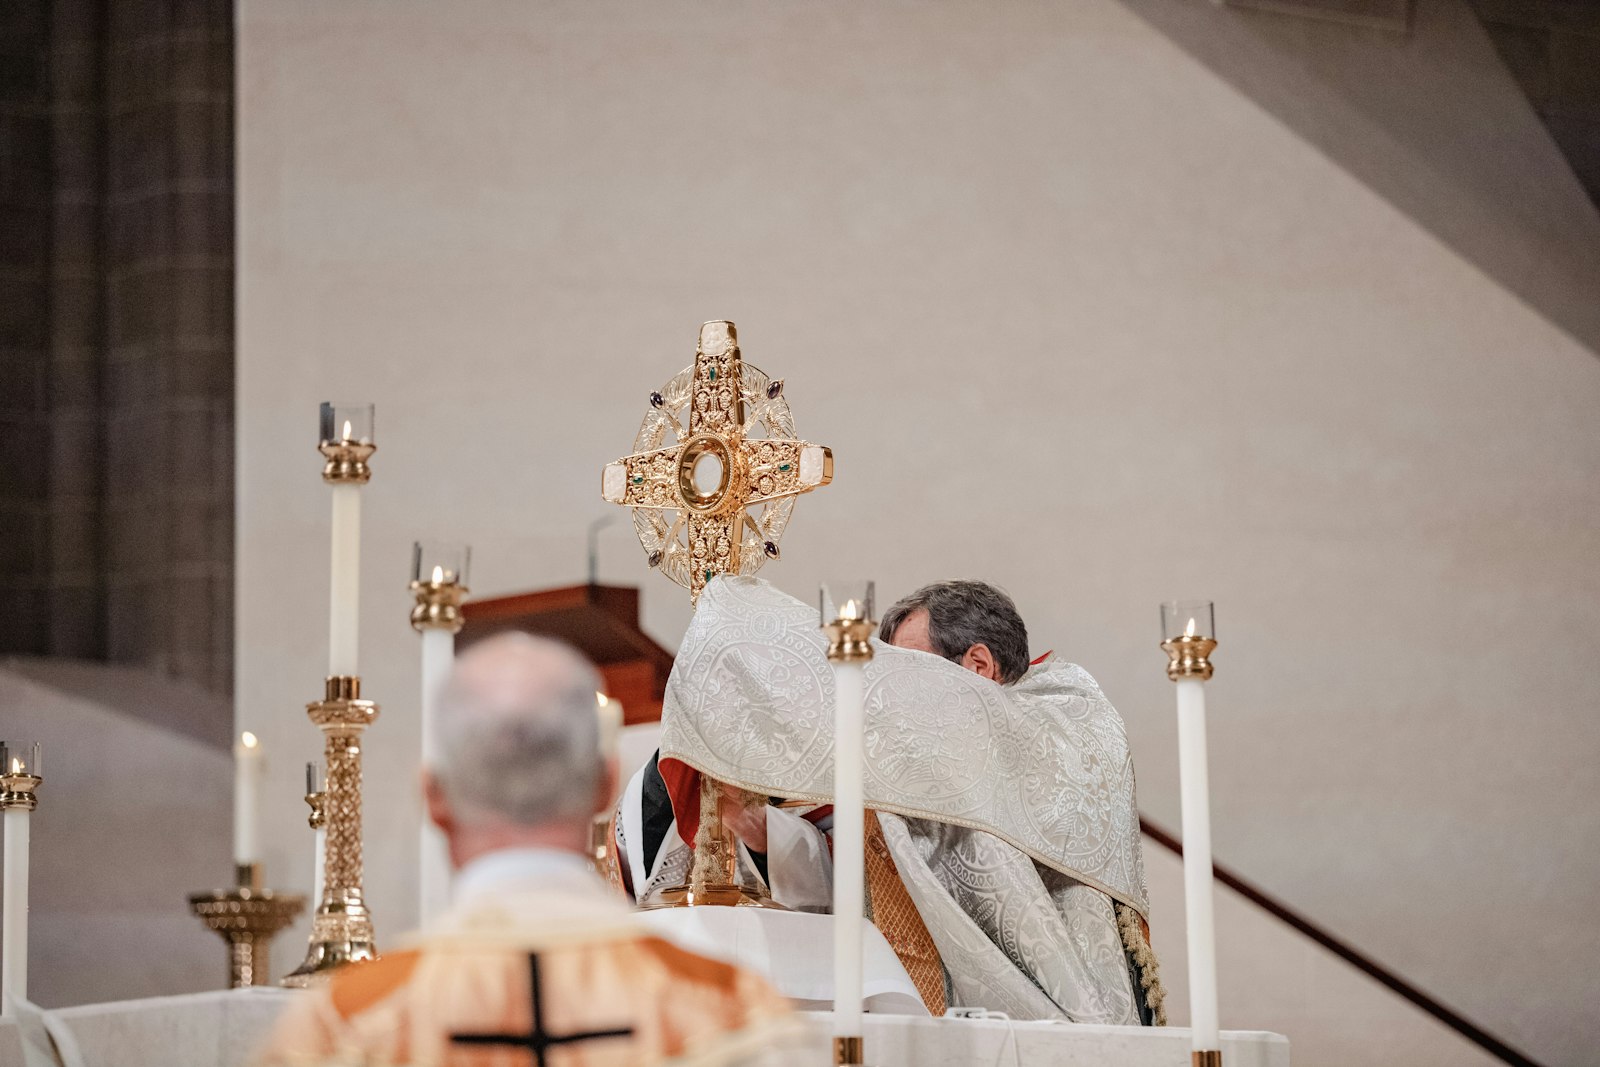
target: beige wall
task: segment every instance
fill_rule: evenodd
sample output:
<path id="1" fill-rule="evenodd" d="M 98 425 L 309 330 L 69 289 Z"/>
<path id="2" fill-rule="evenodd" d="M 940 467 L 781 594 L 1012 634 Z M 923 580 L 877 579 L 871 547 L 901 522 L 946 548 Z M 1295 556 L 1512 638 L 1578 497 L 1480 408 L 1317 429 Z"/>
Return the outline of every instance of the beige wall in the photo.
<path id="1" fill-rule="evenodd" d="M 649 391 L 689 362 L 701 319 L 735 318 L 749 361 L 786 378 L 801 433 L 836 450 L 836 484 L 801 503 L 773 581 L 803 596 L 826 571 L 875 575 L 886 598 L 940 575 L 982 575 L 1016 593 L 1036 637 L 1094 672 L 1129 721 L 1148 813 L 1176 824 L 1175 722 L 1155 635 L 1159 599 L 1204 594 L 1220 603 L 1212 746 L 1217 855 L 1512 1041 L 1557 1063 L 1580 1063 L 1595 1040 L 1600 924 L 1587 904 L 1599 872 L 1600 681 L 1588 662 L 1600 617 L 1600 361 L 1444 242 L 1194 58 L 1196 25 L 1180 45 L 1112 0 L 1004 4 L 571 4 L 246 1 L 240 7 L 239 721 L 277 749 L 272 863 L 284 881 L 309 880 L 310 843 L 294 767 L 319 747 L 300 707 L 318 694 L 324 661 L 327 503 L 312 445 L 316 402 L 335 396 L 376 401 L 380 447 L 366 501 L 363 675 L 385 711 L 368 744 L 368 886 L 384 940 L 413 921 L 417 645 L 405 622 L 407 546 L 418 535 L 472 541 L 481 594 L 580 580 L 585 523 L 602 514 L 597 470 L 629 445 Z M 1378 65 L 1460 122 L 1537 123 L 1498 68 L 1468 58 L 1457 19 L 1449 36 L 1421 34 Z M 685 597 L 651 575 L 621 526 L 603 534 L 603 579 L 645 585 L 647 626 L 670 646 L 688 618 Z M 1391 133 L 1355 122 L 1319 132 L 1370 163 L 1406 167 L 1405 153 L 1363 151 Z M 1347 1006 L 1321 989 L 1293 993 L 1337 1020 Z M 1425 189 L 1439 177 L 1417 158 L 1393 180 Z M 1530 185 L 1552 184 L 1550 153 L 1527 162 Z M 1563 205 L 1574 227 L 1593 225 L 1580 193 Z M 1319 77 L 1291 62 L 1273 77 Z M 1256 1024 L 1229 1006 L 1225 1026 Z"/>
<path id="2" fill-rule="evenodd" d="M 0 737 L 13 743 L 40 742 L 44 778 L 30 828 L 29 999 L 46 1008 L 225 988 L 228 978 L 228 947 L 189 912 L 188 895 L 226 887 L 231 883 L 232 763 L 227 749 L 205 738 L 210 729 L 189 713 L 215 698 L 187 685 L 142 672 L 100 664 L 0 659 Z M 130 706 L 152 711 L 149 715 L 128 714 Z M 211 706 L 210 722 L 225 709 Z"/>

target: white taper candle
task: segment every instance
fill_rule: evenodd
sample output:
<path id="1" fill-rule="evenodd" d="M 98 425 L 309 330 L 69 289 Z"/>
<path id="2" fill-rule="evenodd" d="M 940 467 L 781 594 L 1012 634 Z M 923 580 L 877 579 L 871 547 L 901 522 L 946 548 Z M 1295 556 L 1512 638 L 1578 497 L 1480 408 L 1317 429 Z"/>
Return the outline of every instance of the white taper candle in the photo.
<path id="1" fill-rule="evenodd" d="M 329 676 L 356 676 L 358 672 L 358 621 L 360 570 L 360 485 L 347 483 L 336 483 L 330 486 L 332 498 L 332 520 L 329 631 Z"/>
<path id="2" fill-rule="evenodd" d="M 864 897 L 864 662 L 834 662 L 836 701 L 834 764 L 833 899 L 834 925 L 834 1036 L 859 1038 L 863 1034 L 862 1008 L 863 993 L 862 932 Z"/>
<path id="3" fill-rule="evenodd" d="M 261 790 L 264 765 L 261 745 L 253 733 L 244 731 L 235 746 L 234 821 L 234 862 L 238 865 L 252 864 L 259 860 L 259 819 Z"/>
<path id="4" fill-rule="evenodd" d="M 311 899 L 313 908 L 320 905 L 323 897 L 325 880 L 326 827 L 317 827 L 314 832 L 313 890 Z"/>
<path id="5" fill-rule="evenodd" d="M 1176 680 L 1178 714 L 1183 848 L 1192 1047 L 1197 1051 L 1220 1050 L 1214 918 L 1213 877 L 1209 796 L 1204 682 L 1195 677 Z"/>
<path id="6" fill-rule="evenodd" d="M 435 719 L 439 695 L 452 667 L 454 655 L 454 634 L 447 628 L 431 627 L 421 630 L 421 763 L 424 768 L 432 768 L 435 758 Z M 419 863 L 419 925 L 426 931 L 445 911 L 449 903 L 450 866 L 447 845 L 443 834 L 431 821 L 424 809 L 420 834 Z"/>
<path id="7" fill-rule="evenodd" d="M 0 1014 L 9 1011 L 10 1005 L 27 999 L 29 853 L 30 811 L 13 808 L 4 812 L 4 835 L 3 914 L 0 920 L 0 936 L 3 940 L 3 951 L 0 955 Z"/>

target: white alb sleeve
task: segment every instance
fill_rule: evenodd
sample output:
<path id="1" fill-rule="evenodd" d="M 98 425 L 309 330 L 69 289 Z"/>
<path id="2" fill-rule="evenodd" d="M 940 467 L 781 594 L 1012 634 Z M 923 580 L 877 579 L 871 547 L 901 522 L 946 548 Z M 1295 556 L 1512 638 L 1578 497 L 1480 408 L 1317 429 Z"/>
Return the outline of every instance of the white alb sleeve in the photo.
<path id="1" fill-rule="evenodd" d="M 802 817 L 770 805 L 767 809 L 767 864 L 769 888 L 775 901 L 798 911 L 831 912 L 832 870 L 831 853 L 824 833 Z"/>

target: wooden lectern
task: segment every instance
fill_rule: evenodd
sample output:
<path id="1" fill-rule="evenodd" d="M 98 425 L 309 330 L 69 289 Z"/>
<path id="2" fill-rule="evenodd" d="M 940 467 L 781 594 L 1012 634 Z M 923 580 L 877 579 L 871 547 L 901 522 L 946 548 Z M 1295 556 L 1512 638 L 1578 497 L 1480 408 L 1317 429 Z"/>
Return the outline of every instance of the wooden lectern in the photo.
<path id="1" fill-rule="evenodd" d="M 622 702 L 626 725 L 660 721 L 665 685 L 675 658 L 640 629 L 639 588 L 588 584 L 493 598 L 468 600 L 463 606 L 464 626 L 457 639 L 458 649 L 499 632 L 518 631 L 556 638 L 574 646 L 594 663 L 603 676 L 606 694 Z"/>

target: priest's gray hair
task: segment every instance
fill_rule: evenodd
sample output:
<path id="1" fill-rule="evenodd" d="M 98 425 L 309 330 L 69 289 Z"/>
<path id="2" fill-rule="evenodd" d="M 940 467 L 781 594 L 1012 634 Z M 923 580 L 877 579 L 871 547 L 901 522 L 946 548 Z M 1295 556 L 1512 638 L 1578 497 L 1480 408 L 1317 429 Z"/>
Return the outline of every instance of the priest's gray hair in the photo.
<path id="1" fill-rule="evenodd" d="M 1002 684 L 1013 684 L 1026 673 L 1030 664 L 1028 640 L 1025 624 L 1013 601 L 1006 593 L 984 582 L 967 580 L 952 580 L 927 585 L 895 603 L 883 616 L 878 636 L 888 643 L 906 619 L 919 610 L 927 610 L 929 617 L 929 637 L 935 651 L 945 659 L 959 663 L 970 648 L 978 644 L 985 645 L 996 660 Z"/>
<path id="2" fill-rule="evenodd" d="M 597 692 L 602 682 L 594 668 L 577 652 L 560 642 L 518 633 L 499 635 L 472 646 L 461 655 L 440 694 L 433 727 L 435 757 L 430 769 L 463 822 L 480 821 L 484 816 L 525 827 L 590 818 L 606 765 L 600 747 Z"/>

